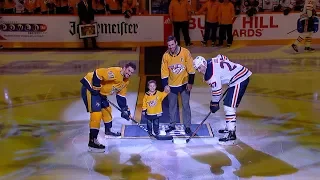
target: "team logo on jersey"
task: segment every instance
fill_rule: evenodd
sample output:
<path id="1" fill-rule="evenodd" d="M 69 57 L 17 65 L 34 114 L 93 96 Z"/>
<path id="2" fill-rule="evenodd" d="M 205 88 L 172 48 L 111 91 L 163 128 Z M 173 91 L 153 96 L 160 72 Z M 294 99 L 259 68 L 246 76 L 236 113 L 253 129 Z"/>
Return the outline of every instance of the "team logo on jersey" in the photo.
<path id="1" fill-rule="evenodd" d="M 125 85 L 122 85 L 118 88 L 114 86 L 113 85 L 110 93 L 112 96 L 112 94 L 120 92 L 121 90 L 124 86 Z"/>
<path id="2" fill-rule="evenodd" d="M 111 79 L 115 77 L 114 73 L 112 71 L 108 71 L 108 78 Z"/>
<path id="3" fill-rule="evenodd" d="M 150 100 L 152 101 L 147 102 L 150 107 L 155 107 L 157 104 L 157 100 L 158 102 L 159 96 L 158 98 L 157 96 L 155 100 Z"/>
<path id="4" fill-rule="evenodd" d="M 100 103 L 98 101 L 96 104 L 96 107 L 99 107 L 100 105 Z"/>
<path id="5" fill-rule="evenodd" d="M 185 66 L 184 66 L 181 64 L 174 64 L 170 66 L 169 65 L 169 69 L 175 74 L 179 74 L 185 70 Z"/>
<path id="6" fill-rule="evenodd" d="M 157 100 L 152 100 L 148 102 L 148 105 L 151 107 L 155 107 L 157 104 Z"/>

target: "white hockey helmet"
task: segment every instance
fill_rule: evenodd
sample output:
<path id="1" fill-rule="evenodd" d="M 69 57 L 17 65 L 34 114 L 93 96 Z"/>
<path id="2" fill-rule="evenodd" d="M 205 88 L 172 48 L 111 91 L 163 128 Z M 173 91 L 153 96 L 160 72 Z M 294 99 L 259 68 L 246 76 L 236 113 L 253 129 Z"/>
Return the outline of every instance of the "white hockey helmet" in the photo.
<path id="1" fill-rule="evenodd" d="M 197 56 L 193 61 L 193 65 L 195 69 L 198 69 L 200 65 L 206 66 L 205 65 L 206 61 L 204 57 L 201 56 Z"/>

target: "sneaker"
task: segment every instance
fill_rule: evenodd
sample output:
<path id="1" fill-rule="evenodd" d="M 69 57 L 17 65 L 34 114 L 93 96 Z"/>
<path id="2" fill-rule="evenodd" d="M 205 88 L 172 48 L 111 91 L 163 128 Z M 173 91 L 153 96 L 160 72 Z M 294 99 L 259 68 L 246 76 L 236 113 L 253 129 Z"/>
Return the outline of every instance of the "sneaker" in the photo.
<path id="1" fill-rule="evenodd" d="M 168 126 L 170 127 L 166 130 L 164 131 L 167 133 L 172 132 L 170 131 L 176 130 L 176 128 L 171 126 Z"/>

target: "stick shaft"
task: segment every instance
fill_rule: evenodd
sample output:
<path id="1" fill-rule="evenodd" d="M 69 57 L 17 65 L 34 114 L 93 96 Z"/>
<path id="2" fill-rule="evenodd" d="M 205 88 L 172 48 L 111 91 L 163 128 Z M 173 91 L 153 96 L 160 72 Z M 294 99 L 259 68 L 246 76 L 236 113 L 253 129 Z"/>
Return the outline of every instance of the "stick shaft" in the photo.
<path id="1" fill-rule="evenodd" d="M 207 119 L 210 115 L 211 114 L 211 110 L 207 115 L 198 126 L 191 136 L 187 139 L 187 142 L 191 140 L 190 139 L 194 137 L 202 125 Z M 219 102 L 223 99 L 226 94 L 228 90 L 228 88 L 223 94 L 219 101 Z"/>
<path id="2" fill-rule="evenodd" d="M 297 30 L 298 29 L 295 29 L 291 31 L 286 34 L 291 34 L 293 32 Z"/>

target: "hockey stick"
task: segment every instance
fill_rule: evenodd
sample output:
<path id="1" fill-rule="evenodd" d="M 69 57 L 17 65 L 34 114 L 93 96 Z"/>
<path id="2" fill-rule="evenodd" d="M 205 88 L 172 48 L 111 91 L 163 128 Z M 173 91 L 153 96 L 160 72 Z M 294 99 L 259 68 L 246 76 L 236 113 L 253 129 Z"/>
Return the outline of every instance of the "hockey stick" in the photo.
<path id="1" fill-rule="evenodd" d="M 200 128 L 210 115 L 211 114 L 211 110 L 207 115 L 198 126 L 191 136 L 187 139 L 186 138 L 186 142 L 187 144 L 190 140 L 191 139 L 194 137 Z M 219 102 L 223 99 L 227 92 L 229 88 L 223 93 L 223 94 L 218 103 L 221 103 Z"/>
<path id="2" fill-rule="evenodd" d="M 295 29 L 291 31 L 286 34 L 290 34 L 296 31 L 298 29 Z"/>
<path id="3" fill-rule="evenodd" d="M 158 140 L 171 140 L 174 138 L 171 136 L 156 136 L 152 134 L 152 137 L 156 138 Z M 136 125 L 149 134 L 149 131 L 143 126 L 131 117 L 130 116 L 130 120 L 134 122 Z M 108 102 L 117 109 L 121 112 L 122 112 L 121 108 L 119 107 L 115 104 L 107 99 Z"/>

